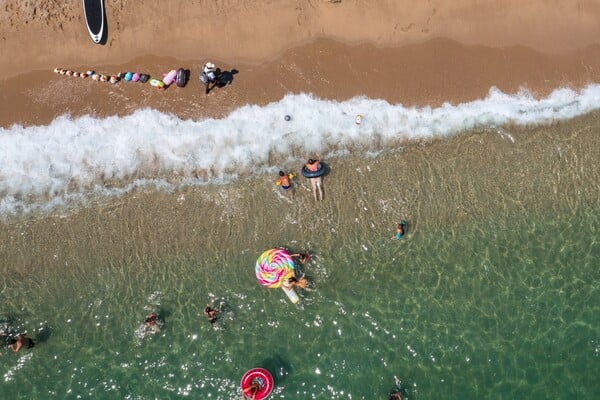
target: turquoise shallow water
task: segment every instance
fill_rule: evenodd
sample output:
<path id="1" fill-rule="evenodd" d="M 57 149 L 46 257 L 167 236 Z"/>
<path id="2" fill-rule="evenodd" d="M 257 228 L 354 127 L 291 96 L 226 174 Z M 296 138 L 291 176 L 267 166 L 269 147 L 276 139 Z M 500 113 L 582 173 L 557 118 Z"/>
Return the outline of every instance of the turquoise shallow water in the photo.
<path id="1" fill-rule="evenodd" d="M 600 209 L 594 208 L 561 215 L 516 215 L 452 229 L 412 234 L 400 241 L 368 240 L 342 247 L 328 255 L 317 254 L 304 268 L 314 291 L 304 292 L 301 305 L 293 306 L 279 289 L 267 289 L 254 284 L 252 265 L 255 254 L 226 255 L 218 260 L 174 260 L 138 266 L 115 265 L 84 270 L 78 277 L 67 277 L 68 286 L 60 281 L 39 283 L 40 291 L 28 293 L 21 317 L 29 327 L 42 324 L 41 341 L 32 351 L 2 355 L 3 391 L 6 398 L 172 398 L 178 397 L 228 399 L 236 397 L 238 381 L 245 370 L 260 364 L 275 373 L 277 383 L 273 398 L 382 399 L 398 378 L 411 398 L 594 398 L 600 387 L 595 377 L 599 361 L 598 229 Z M 166 323 L 159 335 L 138 341 L 133 334 L 146 312 L 158 308 Z M 199 315 L 206 301 L 225 302 L 224 314 L 215 330 Z M 208 265 L 219 262 L 218 274 Z M 8 298 L 2 307 L 13 306 Z"/>
<path id="2" fill-rule="evenodd" d="M 248 368 L 267 367 L 277 379 L 273 399 L 383 399 L 396 384 L 401 385 L 407 398 L 521 399 L 525 398 L 596 399 L 600 389 L 597 378 L 600 360 L 599 231 L 600 219 L 597 128 L 600 120 L 594 115 L 549 127 L 504 130 L 502 135 L 485 130 L 372 155 L 327 160 L 332 171 L 324 178 L 325 201 L 315 206 L 306 181 L 296 180 L 296 199 L 287 199 L 273 186 L 273 176 L 259 176 L 233 185 L 194 187 L 172 193 L 140 190 L 126 196 L 76 210 L 3 219 L 0 231 L 0 317 L 12 320 L 15 330 L 26 331 L 36 340 L 36 348 L 14 354 L 5 348 L 0 352 L 1 394 L 6 399 L 86 398 L 161 399 L 168 398 L 239 399 L 239 379 Z M 291 305 L 281 290 L 261 288 L 254 277 L 254 264 L 263 249 L 287 245 L 293 250 L 311 249 L 315 256 L 303 269 L 311 284 L 298 306 Z M 135 334 L 147 312 L 158 311 L 165 323 L 159 334 L 141 339 Z M 201 314 L 206 303 L 225 303 L 218 326 L 212 327 Z M 409 234 L 400 241 L 390 239 L 399 216 L 409 220 Z"/>

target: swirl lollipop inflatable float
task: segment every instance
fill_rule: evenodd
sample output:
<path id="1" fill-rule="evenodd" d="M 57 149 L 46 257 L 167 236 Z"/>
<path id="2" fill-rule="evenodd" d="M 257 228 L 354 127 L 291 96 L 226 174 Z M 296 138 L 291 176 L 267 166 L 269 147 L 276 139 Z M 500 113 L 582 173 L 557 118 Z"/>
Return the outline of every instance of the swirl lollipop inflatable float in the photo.
<path id="1" fill-rule="evenodd" d="M 260 284 L 269 288 L 282 288 L 288 297 L 294 304 L 299 301 L 299 297 L 292 288 L 285 285 L 287 280 L 294 275 L 294 262 L 292 257 L 287 250 L 279 248 L 275 248 L 263 252 L 256 262 L 255 270 L 257 279 Z"/>

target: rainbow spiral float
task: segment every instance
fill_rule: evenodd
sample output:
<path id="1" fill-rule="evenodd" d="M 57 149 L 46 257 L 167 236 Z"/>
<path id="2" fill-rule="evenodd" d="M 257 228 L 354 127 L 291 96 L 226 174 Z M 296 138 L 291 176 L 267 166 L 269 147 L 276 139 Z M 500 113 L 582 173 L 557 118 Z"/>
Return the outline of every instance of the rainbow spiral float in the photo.
<path id="1" fill-rule="evenodd" d="M 275 248 L 263 252 L 256 262 L 255 270 L 257 279 L 260 284 L 269 288 L 280 288 L 284 281 L 294 275 L 294 263 L 293 259 L 287 250 L 279 248 Z"/>

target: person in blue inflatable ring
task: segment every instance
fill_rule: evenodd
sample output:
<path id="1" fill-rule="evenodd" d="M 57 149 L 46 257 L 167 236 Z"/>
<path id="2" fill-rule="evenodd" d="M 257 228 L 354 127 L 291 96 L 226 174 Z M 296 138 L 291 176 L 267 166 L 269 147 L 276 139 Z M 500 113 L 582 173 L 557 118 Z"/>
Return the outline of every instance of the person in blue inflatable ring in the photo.
<path id="1" fill-rule="evenodd" d="M 311 183 L 312 191 L 315 201 L 323 200 L 323 193 L 321 185 L 322 185 L 322 180 L 321 175 L 317 177 L 313 177 L 309 178 Z M 305 165 L 306 169 L 311 172 L 316 172 L 320 167 L 320 158 L 317 154 L 317 159 L 308 159 L 308 161 Z"/>

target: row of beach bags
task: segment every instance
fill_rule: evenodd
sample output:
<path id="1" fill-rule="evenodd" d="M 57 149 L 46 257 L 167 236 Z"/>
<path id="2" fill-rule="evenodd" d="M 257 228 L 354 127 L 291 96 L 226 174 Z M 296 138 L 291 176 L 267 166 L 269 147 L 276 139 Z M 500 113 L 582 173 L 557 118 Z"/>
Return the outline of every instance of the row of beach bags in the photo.
<path id="1" fill-rule="evenodd" d="M 133 72 L 122 72 L 116 75 L 109 75 L 97 73 L 93 70 L 89 70 L 85 72 L 78 72 L 67 69 L 55 67 L 54 72 L 62 75 L 85 78 L 90 77 L 95 81 L 115 83 L 119 82 L 121 80 L 132 82 L 137 82 L 144 83 L 149 82 L 151 85 L 160 89 L 168 87 L 174 83 L 179 87 L 183 87 L 186 85 L 189 78 L 189 72 L 182 68 L 174 69 L 163 75 L 162 79 L 153 78 L 148 74 Z"/>

